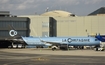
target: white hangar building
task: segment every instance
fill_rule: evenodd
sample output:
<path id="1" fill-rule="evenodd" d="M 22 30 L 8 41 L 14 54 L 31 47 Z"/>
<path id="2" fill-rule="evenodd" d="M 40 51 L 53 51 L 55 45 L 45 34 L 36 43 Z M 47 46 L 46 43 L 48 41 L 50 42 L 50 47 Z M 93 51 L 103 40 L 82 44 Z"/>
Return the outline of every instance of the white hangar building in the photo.
<path id="1" fill-rule="evenodd" d="M 105 28 L 104 30 L 105 26 L 105 7 L 103 7 L 95 11 L 87 16 L 77 16 L 74 14 L 64 11 L 58 10 L 46 12 L 40 15 L 30 15 L 18 16 L 21 17 L 29 17 L 30 19 L 30 36 L 49 36 L 53 37 L 54 35 L 54 37 L 59 36 L 57 37 L 64 36 L 87 36 L 88 34 L 93 35 L 97 34 L 95 33 L 105 34 Z"/>

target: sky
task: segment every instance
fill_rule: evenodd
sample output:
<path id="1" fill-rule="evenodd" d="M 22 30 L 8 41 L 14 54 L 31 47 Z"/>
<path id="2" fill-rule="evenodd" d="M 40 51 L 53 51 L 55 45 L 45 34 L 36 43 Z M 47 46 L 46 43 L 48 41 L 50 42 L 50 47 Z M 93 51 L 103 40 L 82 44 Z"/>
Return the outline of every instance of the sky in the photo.
<path id="1" fill-rule="evenodd" d="M 10 11 L 11 14 L 16 15 L 27 15 L 42 14 L 46 12 L 44 11 L 48 8 L 49 11 L 57 10 L 61 10 L 69 12 L 74 14 L 78 16 L 85 16 L 102 7 L 105 7 L 105 0 L 0 0 L 0 11 Z"/>

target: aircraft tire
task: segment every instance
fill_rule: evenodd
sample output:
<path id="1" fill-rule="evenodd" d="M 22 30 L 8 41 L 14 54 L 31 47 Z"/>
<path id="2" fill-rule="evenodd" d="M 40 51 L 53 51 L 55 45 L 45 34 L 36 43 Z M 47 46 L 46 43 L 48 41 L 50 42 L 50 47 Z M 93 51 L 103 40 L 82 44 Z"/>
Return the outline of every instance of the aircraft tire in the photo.
<path id="1" fill-rule="evenodd" d="M 82 46 L 80 46 L 80 49 L 84 49 L 84 47 Z"/>
<path id="2" fill-rule="evenodd" d="M 98 48 L 95 48 L 95 51 L 98 51 Z"/>
<path id="3" fill-rule="evenodd" d="M 55 47 L 51 49 L 53 50 L 53 51 L 57 49 Z"/>
<path id="4" fill-rule="evenodd" d="M 26 45 L 24 44 L 23 43 L 22 48 L 26 48 Z"/>

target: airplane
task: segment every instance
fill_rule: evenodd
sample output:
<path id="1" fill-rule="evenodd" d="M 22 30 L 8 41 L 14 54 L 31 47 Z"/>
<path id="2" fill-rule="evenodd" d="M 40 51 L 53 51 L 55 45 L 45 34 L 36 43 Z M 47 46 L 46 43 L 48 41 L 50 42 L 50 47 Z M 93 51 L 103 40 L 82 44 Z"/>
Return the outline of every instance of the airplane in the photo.
<path id="1" fill-rule="evenodd" d="M 21 48 L 25 48 L 27 45 L 30 46 L 42 47 L 43 49 L 43 46 L 51 46 L 52 50 L 54 50 L 58 48 L 61 49 L 65 49 L 65 50 L 69 49 L 69 46 L 72 46 L 77 47 L 78 46 L 83 49 L 83 46 L 95 46 L 95 48 L 101 47 L 100 46 L 101 40 L 100 42 L 97 38 L 88 36 L 86 37 L 31 37 L 33 36 L 29 37 L 25 37 L 18 35 L 18 32 L 12 27 L 13 28 L 9 31 L 9 35 L 12 37 L 10 38 L 5 39 L 5 41 L 8 41 L 12 43 L 10 45 L 9 43 L 9 48 L 14 48 L 12 47 Z"/>
<path id="2" fill-rule="evenodd" d="M 59 48 L 60 49 L 65 49 L 66 50 L 70 47 L 68 46 L 72 46 L 77 47 L 78 46 L 83 49 L 83 46 L 95 46 L 96 48 L 100 47 L 100 43 L 101 43 L 97 38 L 93 37 L 87 37 L 89 36 L 85 37 L 34 37 L 30 36 L 32 37 L 27 37 L 19 36 L 17 32 L 18 31 L 16 31 L 13 29 L 9 31 L 9 35 L 12 37 L 8 39 L 8 38 L 4 40 L 9 41 L 13 44 L 11 44 L 10 43 L 9 48 L 13 48 L 16 47 L 21 48 L 25 48 L 27 46 L 36 46 L 38 48 L 39 47 L 43 48 L 45 46 L 51 46 L 52 50 L 58 49 Z"/>
<path id="3" fill-rule="evenodd" d="M 52 45 L 52 50 L 57 49 L 59 47 L 61 49 L 68 49 L 69 46 L 83 46 L 81 47 L 86 46 L 92 46 L 99 47 L 101 42 L 97 39 L 93 37 L 40 37 L 40 39 L 37 37 L 22 37 L 23 40 L 29 45 L 42 45 L 47 44 L 47 43 Z"/>

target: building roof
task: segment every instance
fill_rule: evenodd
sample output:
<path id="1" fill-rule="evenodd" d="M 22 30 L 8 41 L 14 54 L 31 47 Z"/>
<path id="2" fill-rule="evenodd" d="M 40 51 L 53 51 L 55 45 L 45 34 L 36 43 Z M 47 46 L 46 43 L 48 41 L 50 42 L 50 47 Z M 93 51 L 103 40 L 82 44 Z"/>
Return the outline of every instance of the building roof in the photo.
<path id="1" fill-rule="evenodd" d="M 9 17 L 10 16 L 10 12 L 8 11 L 0 11 L 0 17 Z"/>
<path id="2" fill-rule="evenodd" d="M 50 11 L 42 14 L 42 16 L 47 16 L 56 17 L 54 16 L 59 17 L 74 17 L 75 15 L 71 13 L 64 11 L 58 10 L 54 10 L 56 11 Z"/>
<path id="3" fill-rule="evenodd" d="M 105 7 L 102 7 L 93 12 L 88 15 L 96 15 L 101 14 L 105 14 Z"/>

